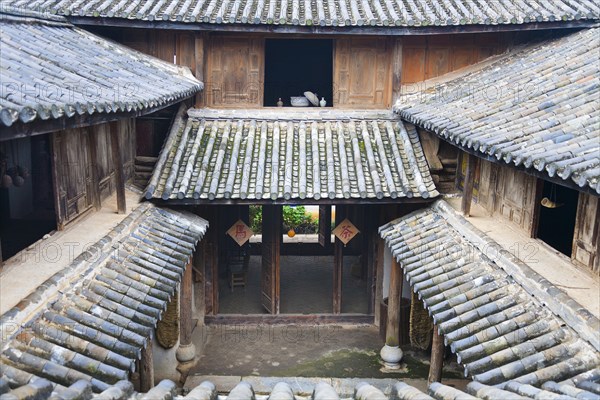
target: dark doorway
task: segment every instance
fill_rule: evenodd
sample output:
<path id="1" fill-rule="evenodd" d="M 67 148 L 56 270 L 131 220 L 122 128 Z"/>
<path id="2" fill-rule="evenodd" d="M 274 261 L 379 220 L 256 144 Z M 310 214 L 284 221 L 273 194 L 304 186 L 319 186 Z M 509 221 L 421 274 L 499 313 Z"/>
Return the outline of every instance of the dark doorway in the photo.
<path id="1" fill-rule="evenodd" d="M 333 88 L 333 40 L 295 39 L 267 39 L 265 45 L 265 73 L 264 106 L 276 106 L 279 98 L 281 98 L 285 106 L 290 106 L 290 96 L 303 96 L 303 92 L 310 91 L 318 95 L 319 100 L 323 97 L 327 102 L 327 106 L 332 106 Z"/>
<path id="2" fill-rule="evenodd" d="M 550 182 L 545 181 L 543 186 L 542 203 L 540 206 L 539 223 L 537 233 L 537 237 L 555 249 L 570 257 L 572 252 L 572 243 L 574 234 L 579 192 Z"/>
<path id="3" fill-rule="evenodd" d="M 34 243 L 48 233 L 56 229 L 56 218 L 52 182 L 50 142 L 50 135 L 40 135 L 27 138 L 13 140 L 0 143 L 0 176 L 2 180 L 0 187 L 0 232 L 2 255 L 2 259 L 6 260 Z"/>

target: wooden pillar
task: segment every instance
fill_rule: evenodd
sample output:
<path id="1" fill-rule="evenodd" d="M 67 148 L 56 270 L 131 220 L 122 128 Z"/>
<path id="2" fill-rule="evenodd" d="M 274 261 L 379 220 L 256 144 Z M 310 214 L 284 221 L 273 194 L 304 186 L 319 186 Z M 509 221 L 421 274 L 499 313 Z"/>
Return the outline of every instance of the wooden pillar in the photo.
<path id="1" fill-rule="evenodd" d="M 179 304 L 180 308 L 180 329 L 179 346 L 176 353 L 178 361 L 183 362 L 188 362 L 194 360 L 195 356 L 195 347 L 192 341 L 193 320 L 192 316 L 193 291 L 192 264 L 191 258 L 187 263 L 181 284 L 180 293 L 180 300 Z"/>
<path id="2" fill-rule="evenodd" d="M 139 374 L 140 384 L 140 392 L 147 392 L 154 387 L 154 373 L 153 350 L 153 346 L 152 339 L 149 339 L 146 347 L 142 349 L 140 361 L 140 370 Z"/>
<path id="3" fill-rule="evenodd" d="M 428 377 L 428 385 L 434 382 L 441 382 L 442 377 L 443 361 L 445 349 L 444 340 L 442 335 L 438 333 L 438 326 L 434 324 L 433 329 L 433 335 L 430 366 L 430 369 Z"/>
<path id="4" fill-rule="evenodd" d="M 400 369 L 400 362 L 403 356 L 403 353 L 399 345 L 399 323 L 400 301 L 402 290 L 403 272 L 400 265 L 397 262 L 393 256 L 390 274 L 390 279 L 388 301 L 388 316 L 386 330 L 386 343 L 379 353 L 386 369 L 395 370 Z"/>
<path id="5" fill-rule="evenodd" d="M 261 305 L 271 314 L 279 314 L 280 308 L 280 247 L 282 239 L 281 227 L 282 223 L 282 207 L 278 205 L 266 205 L 262 207 L 262 240 L 261 291 Z"/>
<path id="6" fill-rule="evenodd" d="M 112 122 L 110 127 L 112 159 L 115 170 L 116 189 L 117 197 L 117 206 L 119 214 L 126 214 L 125 186 L 125 180 L 121 148 L 119 144 L 119 126 L 118 122 Z"/>
<path id="7" fill-rule="evenodd" d="M 467 161 L 466 172 L 464 180 L 463 189 L 463 193 L 461 206 L 461 210 L 465 216 L 469 216 L 472 200 L 474 181 L 477 159 L 474 155 L 468 153 L 467 157 Z"/>
<path id="8" fill-rule="evenodd" d="M 343 268 L 343 249 L 344 245 L 336 236 L 334 244 L 334 257 L 333 280 L 333 314 L 341 314 L 342 308 L 342 290 Z M 336 218 L 335 216 L 336 226 L 344 220 L 347 216 L 347 210 L 346 206 L 338 206 L 336 208 Z"/>
<path id="9" fill-rule="evenodd" d="M 94 207 L 97 212 L 101 209 L 101 196 L 99 184 L 98 173 L 98 168 L 97 139 L 98 133 L 96 127 L 92 127 L 89 131 L 88 140 L 88 144 L 90 152 L 92 171 L 91 170 L 92 188 L 92 195 Z"/>
<path id="10" fill-rule="evenodd" d="M 343 243 L 337 238 L 335 238 L 334 249 L 334 260 L 333 283 L 333 314 L 341 314 L 342 304 L 342 289 L 343 267 Z"/>
<path id="11" fill-rule="evenodd" d="M 375 289 L 374 312 L 375 316 L 374 321 L 375 325 L 380 326 L 381 324 L 380 304 L 383 300 L 383 286 L 384 264 L 384 258 L 385 242 L 377 233 L 375 239 L 375 261 L 374 259 L 375 267 Z"/>
<path id="12" fill-rule="evenodd" d="M 400 312 L 400 301 L 402 292 L 403 276 L 403 270 L 394 257 L 392 255 L 392 262 L 390 274 L 390 282 L 388 300 L 388 315 L 386 331 L 386 344 L 389 346 L 399 346 L 399 327 L 400 322 L 399 318 Z"/>

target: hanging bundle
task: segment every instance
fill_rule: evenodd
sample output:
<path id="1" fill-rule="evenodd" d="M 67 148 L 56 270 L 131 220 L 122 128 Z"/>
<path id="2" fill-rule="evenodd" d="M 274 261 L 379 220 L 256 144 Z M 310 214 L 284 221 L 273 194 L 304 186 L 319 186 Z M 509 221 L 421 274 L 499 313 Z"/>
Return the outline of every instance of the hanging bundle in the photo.
<path id="1" fill-rule="evenodd" d="M 541 205 L 544 207 L 552 209 L 554 208 L 558 208 L 564 205 L 563 203 L 557 203 L 556 185 L 552 184 L 550 192 L 550 197 L 544 197 L 541 201 Z"/>
<path id="2" fill-rule="evenodd" d="M 412 346 L 422 350 L 427 350 L 431 345 L 433 329 L 433 323 L 427 311 L 415 292 L 412 292 L 410 311 L 410 315 L 409 332 L 410 342 Z"/>
<path id="3" fill-rule="evenodd" d="M 176 292 L 171 301 L 168 303 L 167 308 L 163 315 L 162 319 L 158 322 L 156 330 L 156 337 L 159 344 L 166 349 L 174 347 L 176 345 L 179 338 L 179 294 Z"/>

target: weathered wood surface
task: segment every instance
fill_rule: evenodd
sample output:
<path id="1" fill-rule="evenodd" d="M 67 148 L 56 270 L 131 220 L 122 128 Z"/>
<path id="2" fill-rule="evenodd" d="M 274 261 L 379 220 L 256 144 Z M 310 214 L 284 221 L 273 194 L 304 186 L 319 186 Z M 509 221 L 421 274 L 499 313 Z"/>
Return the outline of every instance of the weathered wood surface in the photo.
<path id="1" fill-rule="evenodd" d="M 119 138 L 119 124 L 116 122 L 110 124 L 110 136 L 112 159 L 115 175 L 115 186 L 117 197 L 117 205 L 118 213 L 122 214 L 126 213 L 125 179 L 125 175 L 123 163 L 122 150 Z"/>
<path id="2" fill-rule="evenodd" d="M 154 387 L 154 369 L 153 348 L 153 344 L 152 340 L 148 340 L 146 345 L 141 351 L 141 357 L 139 362 L 140 368 L 139 377 L 140 375 L 140 392 L 146 392 Z"/>
<path id="3" fill-rule="evenodd" d="M 399 333 L 400 327 L 399 325 L 400 307 L 403 279 L 403 271 L 400 265 L 393 256 L 392 259 L 392 263 L 390 273 L 390 277 L 388 301 L 388 309 L 386 333 L 386 344 L 392 347 L 399 346 Z"/>
<path id="4" fill-rule="evenodd" d="M 597 275 L 600 275 L 600 202 L 598 197 L 590 194 L 580 194 L 579 199 L 575 227 L 575 232 L 573 242 L 573 250 L 572 259 L 575 264 L 588 268 Z"/>
<path id="5" fill-rule="evenodd" d="M 266 310 L 271 314 L 279 314 L 280 278 L 280 244 L 282 239 L 281 232 L 281 226 L 282 210 L 281 206 L 263 206 L 263 210 L 262 231 L 263 231 L 262 254 L 261 285 L 261 303 Z"/>
<path id="6" fill-rule="evenodd" d="M 337 39 L 335 44 L 334 73 L 334 106 L 345 108 L 387 108 L 391 106 L 392 87 L 391 60 L 391 55 L 388 49 L 388 41 L 384 38 L 370 39 L 360 38 L 351 39 Z"/>
<path id="7" fill-rule="evenodd" d="M 180 345 L 186 346 L 192 344 L 193 318 L 192 312 L 193 306 L 193 281 L 192 274 L 193 276 L 192 260 L 190 259 L 185 268 L 181 284 L 180 297 Z"/>
<path id="8" fill-rule="evenodd" d="M 215 36 L 211 38 L 207 60 L 206 79 L 204 93 L 206 105 L 224 107 L 261 107 L 263 103 L 264 45 L 264 38 L 232 36 Z"/>
<path id="9" fill-rule="evenodd" d="M 54 189 L 57 203 L 55 207 L 57 218 L 57 225 L 61 230 L 67 224 L 90 209 L 93 204 L 93 200 L 92 173 L 92 162 L 90 157 L 89 140 L 89 133 L 87 129 L 71 129 L 64 131 L 60 131 L 53 134 L 53 166 L 55 181 Z"/>
<path id="10" fill-rule="evenodd" d="M 438 331 L 437 325 L 433 325 L 433 334 L 431 355 L 430 366 L 427 383 L 429 385 L 434 382 L 442 382 L 442 377 L 443 365 L 445 348 L 443 336 Z"/>
<path id="11" fill-rule="evenodd" d="M 467 164 L 466 168 L 466 172 L 464 180 L 462 200 L 461 203 L 461 210 L 465 216 L 470 216 L 471 204 L 472 204 L 474 184 L 476 171 L 478 164 L 476 156 L 469 154 L 465 155 Z"/>
<path id="12" fill-rule="evenodd" d="M 492 55 L 502 53 L 511 44 L 512 34 L 505 33 L 494 35 L 479 35 L 469 34 L 461 35 L 459 41 L 456 36 L 446 35 L 408 37 L 402 38 L 402 73 L 401 80 L 402 84 L 411 84 L 427 80 L 478 62 Z"/>

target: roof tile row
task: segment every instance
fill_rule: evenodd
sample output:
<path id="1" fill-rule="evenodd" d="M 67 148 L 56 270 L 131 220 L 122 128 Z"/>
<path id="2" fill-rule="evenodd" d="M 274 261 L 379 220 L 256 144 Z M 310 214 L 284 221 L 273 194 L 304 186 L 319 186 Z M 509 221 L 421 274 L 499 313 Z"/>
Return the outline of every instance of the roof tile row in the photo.
<path id="1" fill-rule="evenodd" d="M 517 24 L 548 21 L 563 21 L 600 18 L 600 8 L 591 0 L 573 2 L 556 0 L 542 1 L 497 0 L 492 2 L 475 0 L 467 1 L 441 0 L 430 1 L 418 0 L 413 1 L 385 0 L 327 0 L 321 1 L 295 0 L 159 0 L 126 2 L 118 0 L 99 2 L 85 2 L 70 0 L 12 0 L 9 4 L 65 15 L 116 18 L 150 21 L 177 21 L 187 23 L 296 25 L 303 26 L 443 26 L 481 24 Z"/>

